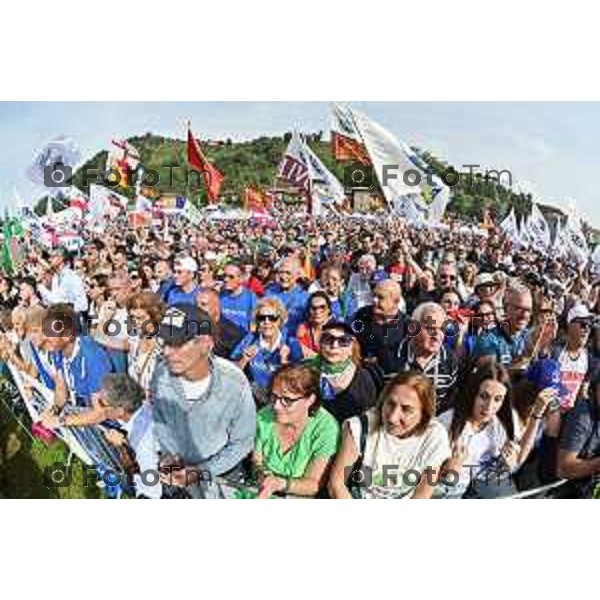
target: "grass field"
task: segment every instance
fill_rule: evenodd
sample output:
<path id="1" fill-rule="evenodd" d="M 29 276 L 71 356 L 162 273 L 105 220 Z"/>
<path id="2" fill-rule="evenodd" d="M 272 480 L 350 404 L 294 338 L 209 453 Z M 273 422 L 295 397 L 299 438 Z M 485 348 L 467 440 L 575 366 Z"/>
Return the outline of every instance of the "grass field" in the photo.
<path id="1" fill-rule="evenodd" d="M 72 459 L 71 469 L 72 483 L 69 487 L 50 488 L 45 484 L 44 471 L 47 467 L 55 463 L 67 463 L 68 450 L 65 444 L 60 441 L 47 445 L 41 441 L 32 439 L 28 433 L 31 429 L 31 422 L 26 415 L 15 415 L 4 399 L 0 399 L 0 498 L 102 498 L 102 491 L 95 486 L 84 487 L 82 463 L 76 458 Z"/>

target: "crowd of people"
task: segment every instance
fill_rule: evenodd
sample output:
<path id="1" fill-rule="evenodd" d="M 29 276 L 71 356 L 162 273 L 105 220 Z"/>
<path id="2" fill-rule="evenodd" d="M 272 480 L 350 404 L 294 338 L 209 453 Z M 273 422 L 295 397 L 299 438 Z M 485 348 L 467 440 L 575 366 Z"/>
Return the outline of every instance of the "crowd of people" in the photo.
<path id="1" fill-rule="evenodd" d="M 450 219 L 445 228 L 412 227 L 401 219 L 316 218 L 282 212 L 274 226 L 252 221 L 205 221 L 199 228 L 177 220 L 166 229 L 130 228 L 125 222 L 111 223 L 101 232 L 85 232 L 83 250 L 72 255 L 63 248 L 42 249 L 31 236 L 24 238 L 25 258 L 15 276 L 0 276 L 0 359 L 36 379 L 53 393 L 53 403 L 41 416 L 41 425 L 50 430 L 96 425 L 119 452 L 130 477 L 127 493 L 139 498 L 288 497 L 371 498 L 474 498 L 508 496 L 564 480 L 555 493 L 570 497 L 593 497 L 600 472 L 600 286 L 587 265 L 513 246 L 498 229 L 480 233 Z"/>

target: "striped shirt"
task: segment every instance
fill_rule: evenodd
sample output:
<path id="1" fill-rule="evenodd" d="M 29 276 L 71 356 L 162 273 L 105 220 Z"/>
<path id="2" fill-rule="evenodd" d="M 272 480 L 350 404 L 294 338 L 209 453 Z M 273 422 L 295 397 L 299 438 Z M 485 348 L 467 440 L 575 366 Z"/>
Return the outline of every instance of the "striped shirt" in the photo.
<path id="1" fill-rule="evenodd" d="M 413 347 L 408 338 L 401 342 L 398 351 L 397 373 L 412 371 L 422 372 L 431 382 L 436 390 L 436 414 L 440 414 L 451 408 L 451 392 L 458 378 L 458 360 L 452 350 L 442 346 L 437 354 L 431 357 L 423 367 L 417 362 Z M 391 377 L 387 374 L 386 378 Z"/>

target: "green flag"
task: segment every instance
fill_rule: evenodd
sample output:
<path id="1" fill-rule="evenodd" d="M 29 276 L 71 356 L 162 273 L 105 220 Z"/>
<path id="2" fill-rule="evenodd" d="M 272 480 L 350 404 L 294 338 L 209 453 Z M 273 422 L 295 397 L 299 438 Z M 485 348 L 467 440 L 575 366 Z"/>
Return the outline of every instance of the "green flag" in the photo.
<path id="1" fill-rule="evenodd" d="M 4 220 L 3 237 L 2 260 L 2 266 L 6 274 L 14 274 L 16 265 L 20 260 L 20 246 L 18 238 L 22 236 L 24 232 L 23 228 L 19 220 L 10 218 Z"/>

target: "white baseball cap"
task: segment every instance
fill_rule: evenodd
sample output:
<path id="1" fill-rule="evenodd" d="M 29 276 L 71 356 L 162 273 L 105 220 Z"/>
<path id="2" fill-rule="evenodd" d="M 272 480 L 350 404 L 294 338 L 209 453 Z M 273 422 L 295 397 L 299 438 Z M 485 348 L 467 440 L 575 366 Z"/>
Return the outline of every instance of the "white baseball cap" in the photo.
<path id="1" fill-rule="evenodd" d="M 587 305 L 583 304 L 579 304 L 572 307 L 569 311 L 567 317 L 567 324 L 571 323 L 575 320 L 589 320 L 593 319 L 594 315 L 588 309 Z"/>
<path id="2" fill-rule="evenodd" d="M 176 263 L 179 268 L 183 270 L 189 271 L 194 273 L 197 272 L 198 268 L 197 262 L 193 258 L 189 257 L 184 257 L 176 260 Z"/>

